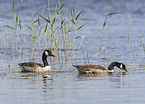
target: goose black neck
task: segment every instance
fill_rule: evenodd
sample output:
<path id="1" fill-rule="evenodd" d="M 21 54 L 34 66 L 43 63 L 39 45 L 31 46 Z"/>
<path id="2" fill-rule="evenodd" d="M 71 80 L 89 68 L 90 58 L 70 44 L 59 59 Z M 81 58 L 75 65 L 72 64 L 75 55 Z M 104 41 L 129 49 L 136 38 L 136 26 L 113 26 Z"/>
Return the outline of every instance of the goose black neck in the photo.
<path id="1" fill-rule="evenodd" d="M 108 70 L 114 70 L 114 66 L 116 66 L 120 63 L 116 62 L 113 62 L 109 65 Z"/>
<path id="2" fill-rule="evenodd" d="M 47 61 L 47 55 L 46 57 L 45 53 L 43 53 L 42 58 L 42 59 L 44 66 L 48 66 L 49 65 Z"/>

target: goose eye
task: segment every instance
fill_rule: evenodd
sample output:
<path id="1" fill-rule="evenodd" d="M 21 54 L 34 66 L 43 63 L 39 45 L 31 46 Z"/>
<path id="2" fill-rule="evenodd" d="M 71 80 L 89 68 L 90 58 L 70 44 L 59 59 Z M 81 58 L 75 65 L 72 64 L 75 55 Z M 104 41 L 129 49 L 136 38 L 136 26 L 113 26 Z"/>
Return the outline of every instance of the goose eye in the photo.
<path id="1" fill-rule="evenodd" d="M 49 55 L 47 51 L 45 51 L 45 55 L 48 56 Z"/>

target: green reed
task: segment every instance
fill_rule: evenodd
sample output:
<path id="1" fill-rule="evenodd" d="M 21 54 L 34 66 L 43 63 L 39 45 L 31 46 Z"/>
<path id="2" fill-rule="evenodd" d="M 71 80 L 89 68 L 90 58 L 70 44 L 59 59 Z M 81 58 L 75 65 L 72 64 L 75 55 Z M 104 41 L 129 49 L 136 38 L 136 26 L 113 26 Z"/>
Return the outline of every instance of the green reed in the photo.
<path id="1" fill-rule="evenodd" d="M 94 56 L 90 61 L 89 59 L 89 63 L 97 56 L 99 56 L 99 60 L 100 58 L 100 53 L 104 50 L 105 52 L 105 48 L 109 45 L 109 43 L 106 45 L 104 45 L 103 49 L 101 44 L 102 42 L 103 33 L 107 22 L 107 19 L 108 17 L 113 15 L 116 14 L 120 13 L 121 12 L 110 13 L 111 8 L 114 0 L 112 0 L 111 4 L 107 12 L 107 14 L 104 20 L 103 26 L 101 31 L 101 35 L 99 43 L 99 50 Z"/>
<path id="2" fill-rule="evenodd" d="M 80 26 L 81 22 L 78 21 L 80 15 L 82 11 L 81 10 L 78 14 L 78 5 L 76 8 L 74 7 L 69 11 L 68 12 L 67 17 L 63 15 L 63 7 L 65 6 L 65 2 L 64 4 L 61 4 L 60 0 L 58 0 L 58 5 L 56 5 L 55 10 L 51 10 L 47 8 L 45 8 L 45 16 L 38 14 L 40 18 L 41 18 L 46 22 L 45 25 L 45 32 L 50 31 L 49 33 L 50 35 L 50 47 L 54 49 L 56 51 L 59 61 L 62 67 L 63 59 L 62 61 L 62 56 L 60 54 L 60 49 L 63 49 L 65 56 L 65 60 L 67 63 L 69 54 L 75 54 L 69 51 L 75 48 L 75 45 L 74 45 L 76 38 L 75 39 L 78 30 L 82 28 L 85 24 L 81 25 Z M 59 25 L 55 24 L 58 23 L 59 23 Z M 49 29 L 48 27 L 49 24 Z"/>
<path id="3" fill-rule="evenodd" d="M 103 46 L 105 47 L 102 47 L 103 34 L 105 27 L 107 23 L 107 19 L 112 16 L 117 14 L 124 13 L 126 12 L 116 12 L 110 13 L 111 8 L 114 1 L 115 0 L 112 0 L 111 4 L 108 10 L 105 18 L 104 21 L 101 32 L 101 35 L 99 43 L 99 51 L 95 54 L 97 55 L 93 55 L 95 56 L 90 60 L 88 61 L 90 62 L 97 56 L 99 56 L 99 61 L 100 59 L 100 54 L 104 49 L 104 53 L 106 48 L 109 44 L 111 43 L 109 43 Z"/>
<path id="4" fill-rule="evenodd" d="M 80 20 L 79 19 L 82 12 L 82 9 L 80 12 L 78 9 L 78 5 L 73 7 L 69 11 L 65 12 L 64 11 L 63 9 L 65 5 L 65 3 L 61 3 L 61 1 L 59 0 L 58 1 L 54 10 L 51 10 L 49 3 L 49 0 L 48 1 L 48 8 L 45 7 L 43 13 L 35 12 L 37 13 L 33 14 L 29 23 L 22 22 L 21 18 L 19 14 L 19 11 L 15 12 L 15 0 L 12 4 L 10 3 L 11 16 L 11 20 L 7 22 L 4 22 L 5 25 L 4 30 L 5 38 L 7 39 L 11 34 L 12 40 L 11 38 L 12 42 L 16 43 L 11 45 L 14 45 L 15 49 L 13 49 L 12 54 L 16 49 L 17 54 L 19 54 L 19 62 L 20 60 L 21 54 L 23 53 L 23 49 L 28 48 L 29 51 L 30 49 L 31 55 L 30 60 L 32 60 L 36 50 L 40 52 L 41 49 L 48 49 L 48 48 L 55 51 L 60 67 L 62 67 L 64 63 L 67 63 L 71 55 L 72 62 L 74 56 L 75 50 L 76 39 L 77 35 L 78 37 L 77 32 L 86 24 L 82 24 Z M 52 58 L 51 61 L 52 62 L 57 60 Z M 8 44 L 5 48 L 8 47 L 10 48 Z M 13 31 L 12 35 L 10 31 Z M 9 42 L 8 39 L 7 42 Z M 26 45 L 21 45 L 24 44 Z M 64 53 L 63 55 L 61 54 Z"/>

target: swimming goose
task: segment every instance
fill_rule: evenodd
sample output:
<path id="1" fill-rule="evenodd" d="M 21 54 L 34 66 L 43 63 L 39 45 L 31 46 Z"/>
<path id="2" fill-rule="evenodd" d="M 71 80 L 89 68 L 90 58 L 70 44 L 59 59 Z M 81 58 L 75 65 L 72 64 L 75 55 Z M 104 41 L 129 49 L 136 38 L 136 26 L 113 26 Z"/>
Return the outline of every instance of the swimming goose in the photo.
<path id="1" fill-rule="evenodd" d="M 121 69 L 127 72 L 126 66 L 122 63 L 117 62 L 113 62 L 109 65 L 108 69 L 105 68 L 101 66 L 97 65 L 80 65 L 76 66 L 78 65 L 72 65 L 78 69 L 79 73 L 92 73 L 105 72 L 114 72 L 114 66 L 116 66 L 120 69 Z"/>
<path id="2" fill-rule="evenodd" d="M 49 65 L 47 61 L 47 56 L 51 56 L 55 57 L 50 50 L 45 50 L 42 55 L 42 58 L 43 64 L 32 62 L 27 62 L 18 64 L 20 67 L 21 65 L 22 71 L 20 72 L 31 72 L 42 73 L 46 72 L 51 71 L 51 67 Z"/>

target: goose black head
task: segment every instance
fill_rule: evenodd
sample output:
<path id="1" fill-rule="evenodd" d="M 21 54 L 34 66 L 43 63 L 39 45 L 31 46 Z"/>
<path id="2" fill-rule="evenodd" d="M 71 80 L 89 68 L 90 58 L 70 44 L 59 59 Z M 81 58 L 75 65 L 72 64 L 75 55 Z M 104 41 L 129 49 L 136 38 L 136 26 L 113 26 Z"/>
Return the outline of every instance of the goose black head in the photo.
<path id="1" fill-rule="evenodd" d="M 127 70 L 126 66 L 122 63 L 118 63 L 117 66 L 119 68 L 127 72 Z"/>
<path id="2" fill-rule="evenodd" d="M 118 68 L 123 70 L 127 72 L 127 70 L 126 66 L 122 63 L 117 62 L 113 62 L 109 65 L 108 69 L 110 70 L 114 70 L 114 66 L 117 66 Z"/>
<path id="3" fill-rule="evenodd" d="M 51 56 L 55 57 L 50 50 L 45 50 L 44 53 L 46 56 Z"/>

